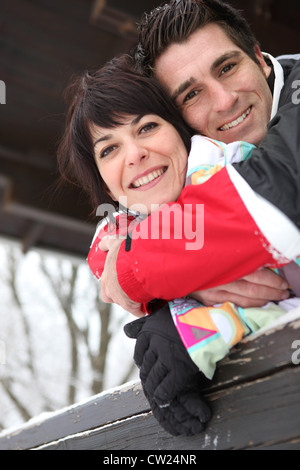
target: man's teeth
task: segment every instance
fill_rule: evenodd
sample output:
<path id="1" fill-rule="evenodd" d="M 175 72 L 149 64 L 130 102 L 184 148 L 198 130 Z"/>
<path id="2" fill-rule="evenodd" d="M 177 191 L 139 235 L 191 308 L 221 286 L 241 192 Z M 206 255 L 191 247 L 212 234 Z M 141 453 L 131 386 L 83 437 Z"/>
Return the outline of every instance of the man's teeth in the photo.
<path id="1" fill-rule="evenodd" d="M 240 116 L 240 117 L 233 121 L 227 124 L 226 124 L 222 127 L 220 127 L 220 130 L 227 130 L 238 125 L 240 123 L 248 116 L 251 110 L 251 107 L 249 107 L 247 111 Z"/>
<path id="2" fill-rule="evenodd" d="M 137 188 L 150 183 L 151 182 L 155 179 L 162 175 L 164 173 L 165 169 L 159 169 L 150 173 L 143 177 L 137 179 L 132 185 L 135 188 Z"/>

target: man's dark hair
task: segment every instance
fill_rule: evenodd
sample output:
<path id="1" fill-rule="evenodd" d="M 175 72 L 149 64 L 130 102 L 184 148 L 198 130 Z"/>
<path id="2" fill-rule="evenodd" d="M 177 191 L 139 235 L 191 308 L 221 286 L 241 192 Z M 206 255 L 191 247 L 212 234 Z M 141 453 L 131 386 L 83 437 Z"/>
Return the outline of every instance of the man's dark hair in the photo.
<path id="1" fill-rule="evenodd" d="M 255 53 L 255 47 L 258 43 L 247 22 L 240 12 L 228 4 L 218 0 L 171 0 L 170 2 L 152 10 L 149 14 L 145 13 L 141 20 L 139 27 L 139 42 L 134 54 L 138 69 L 147 75 L 152 75 L 155 62 L 166 49 L 173 43 L 182 43 L 188 39 L 191 35 L 199 29 L 209 24 L 214 23 L 220 26 L 227 36 L 255 62 L 258 63 Z"/>

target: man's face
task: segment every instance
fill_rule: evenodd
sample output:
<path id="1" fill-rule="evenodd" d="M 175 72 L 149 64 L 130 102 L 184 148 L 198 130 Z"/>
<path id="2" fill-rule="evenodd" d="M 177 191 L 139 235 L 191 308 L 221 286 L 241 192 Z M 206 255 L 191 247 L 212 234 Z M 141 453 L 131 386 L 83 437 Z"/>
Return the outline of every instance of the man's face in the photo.
<path id="1" fill-rule="evenodd" d="M 258 47 L 255 52 L 260 65 L 256 64 L 250 57 L 231 41 L 222 29 L 217 24 L 210 24 L 195 32 L 186 42 L 179 44 L 173 44 L 155 61 L 155 74 L 174 100 L 187 123 L 200 134 L 228 143 L 239 140 L 243 140 L 257 145 L 265 135 L 270 118 L 272 105 L 272 95 L 266 80 L 272 71 L 266 64 Z"/>

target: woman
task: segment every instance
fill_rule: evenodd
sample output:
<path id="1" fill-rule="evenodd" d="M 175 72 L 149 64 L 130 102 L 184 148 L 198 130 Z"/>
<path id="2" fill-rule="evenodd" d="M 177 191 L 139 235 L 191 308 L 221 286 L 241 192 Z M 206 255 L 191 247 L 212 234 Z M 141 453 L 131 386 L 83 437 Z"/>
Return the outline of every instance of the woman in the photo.
<path id="1" fill-rule="evenodd" d="M 86 73 L 69 87 L 68 94 L 71 100 L 66 121 L 66 129 L 58 151 L 58 163 L 62 178 L 81 186 L 88 194 L 95 211 L 98 206 L 105 204 L 108 209 L 107 214 L 111 222 L 108 229 L 117 225 L 121 217 L 116 217 L 114 212 L 119 209 L 118 204 L 111 196 L 97 168 L 94 151 L 94 144 L 91 130 L 97 126 L 109 129 L 117 125 L 120 119 L 120 115 L 144 115 L 145 112 L 154 113 L 173 125 L 180 136 L 186 147 L 186 156 L 190 148 L 190 132 L 173 106 L 154 82 L 140 77 L 138 82 L 135 74 L 128 70 L 128 58 L 124 57 L 114 60 L 92 75 Z M 183 419 L 178 421 L 171 408 L 160 409 L 153 400 L 153 394 L 145 392 L 150 403 L 153 413 L 162 426 L 172 434 L 193 434 L 201 432 L 205 424 L 210 417 L 210 411 L 198 392 L 193 398 L 193 403 L 197 403 L 197 413 L 185 410 Z M 199 370 L 190 359 L 174 327 L 169 311 L 165 311 L 160 322 L 161 327 L 175 335 L 177 344 L 173 349 L 173 353 L 177 351 L 176 356 L 183 355 L 187 361 L 188 365 L 184 370 L 191 370 L 189 377 L 189 387 L 192 383 L 198 383 Z M 102 261 L 98 265 L 95 274 L 99 277 L 104 263 L 103 256 L 99 256 Z M 129 103 L 123 100 L 125 95 L 135 99 Z M 100 98 L 101 104 L 101 110 L 97 109 L 97 102 Z M 176 365 L 177 376 L 183 376 Z M 175 415 L 183 405 L 178 403 Z M 116 94 L 115 101 L 111 95 L 114 89 Z M 124 230 L 127 230 L 127 216 Z M 126 76 L 127 80 L 126 93 L 125 88 Z M 183 377 L 182 386 L 186 382 Z M 103 254 L 99 249 L 97 253 Z M 185 172 L 182 184 L 184 184 Z M 162 325 L 163 321 L 167 328 Z"/>

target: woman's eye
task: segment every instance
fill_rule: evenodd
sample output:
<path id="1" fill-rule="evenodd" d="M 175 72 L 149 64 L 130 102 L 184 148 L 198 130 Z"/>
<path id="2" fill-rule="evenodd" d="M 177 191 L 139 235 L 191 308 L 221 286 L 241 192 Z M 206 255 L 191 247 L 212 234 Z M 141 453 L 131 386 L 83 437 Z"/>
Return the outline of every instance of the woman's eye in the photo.
<path id="1" fill-rule="evenodd" d="M 158 124 L 154 122 L 150 122 L 152 123 L 147 123 L 146 125 L 142 126 L 141 130 L 140 128 L 140 133 L 146 133 L 155 128 L 159 125 Z"/>
<path id="2" fill-rule="evenodd" d="M 112 151 L 116 149 L 117 147 L 116 145 L 112 145 L 112 146 L 107 147 L 100 152 L 100 158 L 103 158 L 109 155 Z"/>

